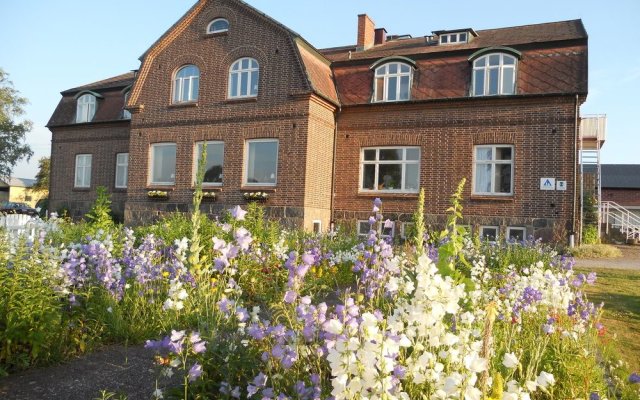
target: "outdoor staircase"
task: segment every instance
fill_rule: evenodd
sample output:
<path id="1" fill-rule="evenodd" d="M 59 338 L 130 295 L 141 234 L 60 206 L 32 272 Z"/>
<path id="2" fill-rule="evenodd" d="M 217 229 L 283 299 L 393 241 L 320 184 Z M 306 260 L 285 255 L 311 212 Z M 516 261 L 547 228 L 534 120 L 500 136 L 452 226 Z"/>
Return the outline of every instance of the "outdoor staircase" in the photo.
<path id="1" fill-rule="evenodd" d="M 616 228 L 625 236 L 627 240 L 640 240 L 640 217 L 625 208 L 614 202 L 608 201 L 600 203 L 600 210 L 601 226 L 605 225 L 605 233 L 609 234 L 610 228 Z"/>

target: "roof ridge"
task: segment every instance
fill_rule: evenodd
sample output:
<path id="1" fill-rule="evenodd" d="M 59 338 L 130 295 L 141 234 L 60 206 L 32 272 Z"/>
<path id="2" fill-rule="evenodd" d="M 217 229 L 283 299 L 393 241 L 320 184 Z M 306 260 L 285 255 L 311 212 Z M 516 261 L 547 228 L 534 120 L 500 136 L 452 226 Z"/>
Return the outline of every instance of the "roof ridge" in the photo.
<path id="1" fill-rule="evenodd" d="M 90 88 L 95 86 L 99 86 L 108 83 L 114 83 L 131 79 L 135 79 L 135 73 L 132 71 L 126 73 L 107 78 L 85 84 L 69 89 L 62 91 L 61 94 L 66 94 L 77 91 Z"/>

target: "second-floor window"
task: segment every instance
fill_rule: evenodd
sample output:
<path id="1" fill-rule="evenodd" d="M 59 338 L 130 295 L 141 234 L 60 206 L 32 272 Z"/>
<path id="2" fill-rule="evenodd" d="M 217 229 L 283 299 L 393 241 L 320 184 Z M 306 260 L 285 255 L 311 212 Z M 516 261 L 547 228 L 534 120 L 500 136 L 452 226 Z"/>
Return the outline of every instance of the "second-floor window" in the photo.
<path id="1" fill-rule="evenodd" d="M 92 121 L 96 111 L 96 97 L 90 94 L 84 94 L 77 99 L 76 123 L 83 123 Z"/>
<path id="2" fill-rule="evenodd" d="M 507 145 L 485 145 L 481 146 L 476 146 L 474 150 L 474 176 L 473 193 L 481 195 L 509 195 L 513 194 L 513 155 L 514 151 L 513 146 Z"/>
<path id="3" fill-rule="evenodd" d="M 230 69 L 229 82 L 229 98 L 240 98 L 255 97 L 258 95 L 259 73 L 259 64 L 254 58 L 241 58 L 233 63 Z"/>
<path id="4" fill-rule="evenodd" d="M 361 182 L 360 191 L 366 191 L 417 192 L 419 187 L 420 151 L 420 147 L 382 147 L 378 148 L 364 148 L 361 152 Z"/>
<path id="5" fill-rule="evenodd" d="M 493 53 L 481 57 L 473 61 L 472 94 L 474 96 L 508 95 L 515 94 L 516 70 L 517 63 L 515 57 L 504 53 Z"/>
<path id="6" fill-rule="evenodd" d="M 198 100 L 199 90 L 199 77 L 200 75 L 198 67 L 194 65 L 188 65 L 181 68 L 176 72 L 173 84 L 173 104 L 177 103 L 194 102 Z"/>
<path id="7" fill-rule="evenodd" d="M 410 99 L 412 75 L 413 68 L 407 64 L 399 62 L 390 62 L 375 69 L 374 101 L 377 102 L 405 101 Z"/>

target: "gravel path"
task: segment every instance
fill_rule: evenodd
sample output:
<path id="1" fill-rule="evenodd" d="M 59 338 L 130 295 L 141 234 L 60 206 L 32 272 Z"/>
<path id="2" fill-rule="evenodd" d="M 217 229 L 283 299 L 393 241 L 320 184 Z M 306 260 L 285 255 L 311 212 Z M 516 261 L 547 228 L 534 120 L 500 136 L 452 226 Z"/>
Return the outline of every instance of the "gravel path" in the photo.
<path id="1" fill-rule="evenodd" d="M 576 267 L 586 269 L 604 269 L 608 268 L 613 269 L 620 269 L 640 271 L 640 246 L 636 245 L 635 246 L 627 245 L 619 245 L 617 246 L 622 252 L 622 257 L 606 259 L 576 259 Z"/>

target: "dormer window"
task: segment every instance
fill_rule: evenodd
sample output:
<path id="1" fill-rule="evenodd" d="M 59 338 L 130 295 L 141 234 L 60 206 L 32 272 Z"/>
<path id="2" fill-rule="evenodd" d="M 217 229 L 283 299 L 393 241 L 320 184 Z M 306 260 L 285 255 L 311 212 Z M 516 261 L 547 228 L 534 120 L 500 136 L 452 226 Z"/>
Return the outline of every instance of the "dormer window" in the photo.
<path id="1" fill-rule="evenodd" d="M 390 62 L 375 68 L 374 98 L 374 102 L 382 102 L 405 101 L 410 100 L 413 67 L 403 62 Z"/>
<path id="2" fill-rule="evenodd" d="M 82 123 L 91 122 L 95 114 L 96 110 L 96 97 L 88 93 L 81 96 L 77 99 L 76 123 Z"/>
<path id="3" fill-rule="evenodd" d="M 516 80 L 517 58 L 511 55 L 503 53 L 491 53 L 478 58 L 473 61 L 472 94 L 474 96 L 510 95 L 515 94 L 516 86 L 515 84 Z"/>
<path id="4" fill-rule="evenodd" d="M 127 90 L 124 95 L 124 104 L 122 116 L 123 119 L 131 119 L 131 113 L 125 108 L 124 107 L 126 107 L 130 96 L 130 90 Z"/>
<path id="5" fill-rule="evenodd" d="M 226 19 L 222 18 L 212 20 L 207 27 L 207 34 L 210 34 L 226 32 L 229 30 L 229 23 Z"/>
<path id="6" fill-rule="evenodd" d="M 439 36 L 439 40 L 440 44 L 452 44 L 467 43 L 468 41 L 468 33 L 466 32 L 459 32 L 455 33 L 443 34 Z"/>

